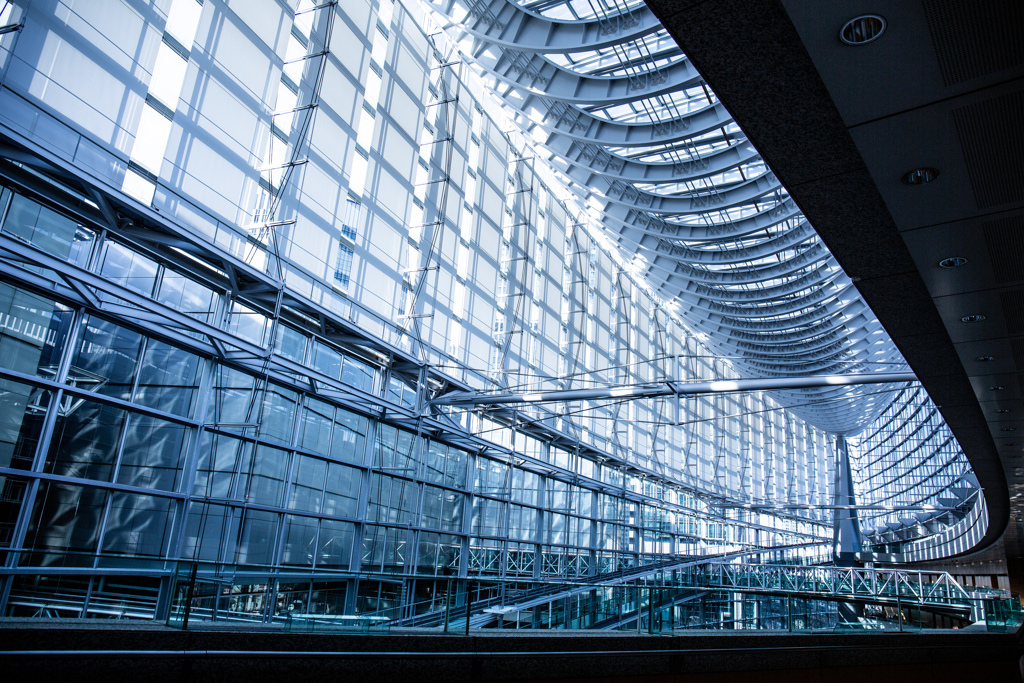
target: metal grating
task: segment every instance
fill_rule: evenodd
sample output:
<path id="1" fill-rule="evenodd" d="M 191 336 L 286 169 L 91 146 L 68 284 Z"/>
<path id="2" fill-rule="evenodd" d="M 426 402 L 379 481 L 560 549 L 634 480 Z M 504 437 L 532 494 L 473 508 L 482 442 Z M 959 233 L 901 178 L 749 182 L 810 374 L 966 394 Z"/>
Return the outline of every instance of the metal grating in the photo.
<path id="1" fill-rule="evenodd" d="M 1024 214 L 985 222 L 982 227 L 987 246 L 995 282 L 1002 284 L 1024 280 Z"/>
<path id="2" fill-rule="evenodd" d="M 976 202 L 979 210 L 1024 200 L 1024 109 L 1024 91 L 1017 91 L 953 110 L 953 115 Z M 1024 33 L 1020 38 L 1024 43 Z"/>
<path id="3" fill-rule="evenodd" d="M 1011 348 L 1015 365 L 1018 371 L 1024 372 L 1024 338 L 1019 338 L 1010 340 Z M 1019 378 L 1022 384 L 1022 395 L 1024 395 L 1024 375 L 1020 375 Z"/>
<path id="4" fill-rule="evenodd" d="M 999 294 L 1008 333 L 1012 335 L 1024 334 L 1024 290 L 1020 289 L 1003 291 Z"/>
<path id="5" fill-rule="evenodd" d="M 945 86 L 951 86 L 1024 63 L 1024 3 L 1018 0 L 923 0 L 923 6 Z"/>

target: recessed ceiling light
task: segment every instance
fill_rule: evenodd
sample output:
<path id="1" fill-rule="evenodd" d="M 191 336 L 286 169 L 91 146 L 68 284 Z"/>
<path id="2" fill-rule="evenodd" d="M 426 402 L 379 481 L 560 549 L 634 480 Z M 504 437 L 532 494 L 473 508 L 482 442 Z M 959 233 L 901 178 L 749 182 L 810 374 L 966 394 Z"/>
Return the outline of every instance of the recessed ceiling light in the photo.
<path id="1" fill-rule="evenodd" d="M 1009 409 L 999 409 L 994 412 L 1001 414 L 1006 414 L 1011 412 L 1011 410 Z"/>
<path id="2" fill-rule="evenodd" d="M 988 387 L 989 390 L 996 391 L 1004 390 L 1005 388 L 1004 386 L 1000 385 L 994 385 Z"/>
<path id="3" fill-rule="evenodd" d="M 932 168 L 923 167 L 911 171 L 905 174 L 902 179 L 905 184 L 912 185 L 919 185 L 931 182 L 939 176 L 939 170 Z"/>
<path id="4" fill-rule="evenodd" d="M 879 38 L 885 30 L 886 22 L 884 18 L 878 15 L 869 14 L 856 17 L 845 23 L 840 32 L 840 38 L 844 44 L 856 46 L 867 44 Z"/>
<path id="5" fill-rule="evenodd" d="M 1004 427 L 1006 428 L 1002 428 L 1001 431 L 1008 432 L 1016 431 L 1014 427 Z"/>
<path id="6" fill-rule="evenodd" d="M 991 362 L 997 360 L 997 358 L 993 356 L 981 356 L 977 357 L 976 361 L 981 362 Z"/>
<path id="7" fill-rule="evenodd" d="M 943 268 L 953 268 L 962 266 L 968 263 L 968 259 L 964 257 L 957 256 L 944 259 L 937 264 Z"/>
<path id="8" fill-rule="evenodd" d="M 965 323 L 971 323 L 983 321 L 986 319 L 986 316 L 978 314 L 973 315 L 969 315 L 961 317 L 961 321 Z"/>

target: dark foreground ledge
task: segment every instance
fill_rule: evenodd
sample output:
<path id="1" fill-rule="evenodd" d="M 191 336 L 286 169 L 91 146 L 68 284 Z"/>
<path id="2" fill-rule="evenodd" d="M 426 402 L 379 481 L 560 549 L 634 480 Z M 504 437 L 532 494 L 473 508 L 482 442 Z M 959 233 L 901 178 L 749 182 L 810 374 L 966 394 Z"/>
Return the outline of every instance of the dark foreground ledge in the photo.
<path id="1" fill-rule="evenodd" d="M 949 681 L 1020 681 L 1021 650 L 1015 635 L 929 630 L 917 633 L 813 633 L 695 632 L 684 635 L 648 635 L 562 631 L 550 632 L 480 631 L 468 636 L 395 631 L 387 635 L 331 634 L 302 634 L 249 630 L 175 630 L 148 623 L 104 622 L 47 622 L 0 619 L 0 670 L 6 680 L 30 682 L 52 680 L 151 683 L 190 681 L 345 681 L 401 682 L 458 681 L 579 681 L 666 682 L 745 681 L 798 683 L 888 681 L 907 683 Z"/>

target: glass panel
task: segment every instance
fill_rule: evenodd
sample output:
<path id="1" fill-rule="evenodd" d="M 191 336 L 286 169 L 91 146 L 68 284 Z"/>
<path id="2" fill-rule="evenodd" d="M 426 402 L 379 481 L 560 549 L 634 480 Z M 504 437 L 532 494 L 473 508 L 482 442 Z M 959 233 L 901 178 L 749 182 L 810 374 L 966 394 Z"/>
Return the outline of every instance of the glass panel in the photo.
<path id="1" fill-rule="evenodd" d="M 118 492 L 113 492 L 111 496 L 111 504 L 107 519 L 102 548 L 104 553 L 147 556 L 159 556 L 164 554 L 169 532 L 172 525 L 173 502 L 169 499 Z"/>
<path id="2" fill-rule="evenodd" d="M 344 614 L 347 594 L 347 585 L 345 581 L 313 581 L 310 604 L 310 610 L 318 614 Z M 345 568 L 349 565 L 346 559 Z"/>
<path id="3" fill-rule="evenodd" d="M 335 409 L 334 406 L 312 398 L 306 398 L 306 405 L 303 410 L 300 428 L 299 444 L 301 448 L 326 455 L 330 452 L 331 440 L 331 434 Z"/>
<path id="4" fill-rule="evenodd" d="M 102 263 L 100 269 L 100 274 L 115 283 L 149 297 L 153 293 L 157 270 L 156 262 L 126 247 L 115 242 L 108 241 L 105 246 Z"/>
<path id="5" fill-rule="evenodd" d="M 205 432 L 203 436 L 193 489 L 193 495 L 215 498 L 229 498 L 232 494 L 232 486 L 241 461 L 248 464 L 251 458 L 252 443 L 223 435 Z"/>
<path id="6" fill-rule="evenodd" d="M 268 321 L 266 316 L 237 302 L 233 302 L 226 331 L 263 347 Z"/>
<path id="7" fill-rule="evenodd" d="M 323 514 L 335 516 L 352 517 L 356 516 L 361 485 L 362 471 L 336 463 L 329 464 L 324 500 Z"/>
<path id="8" fill-rule="evenodd" d="M 185 530 L 185 538 L 182 550 L 182 557 L 205 561 L 218 561 L 225 555 L 230 556 L 233 550 L 238 522 L 237 516 L 232 519 L 231 508 L 221 505 L 193 503 L 190 508 Z"/>
<path id="9" fill-rule="evenodd" d="M 325 519 L 321 523 L 320 533 L 316 561 L 317 569 L 329 569 L 344 570 L 349 568 L 355 536 L 355 526 L 351 523 Z"/>
<path id="10" fill-rule="evenodd" d="M 56 375 L 62 352 L 66 343 L 73 316 L 71 310 L 50 300 L 0 282 L 0 366 L 23 373 L 53 379 Z"/>
<path id="11" fill-rule="evenodd" d="M 72 360 L 72 368 L 69 372 L 69 383 L 109 396 L 125 400 L 129 400 L 133 378 L 137 368 L 143 335 L 101 319 L 89 316 L 86 321 L 82 340 Z"/>
<path id="12" fill-rule="evenodd" d="M 371 366 L 356 359 L 350 357 L 346 357 L 344 363 L 344 367 L 340 381 L 367 392 L 372 392 L 376 370 Z"/>
<path id="13" fill-rule="evenodd" d="M 287 471 L 288 453 L 271 447 L 261 445 L 257 447 L 250 472 L 243 472 L 239 482 L 239 498 L 244 491 L 244 500 L 251 503 L 258 503 L 268 505 L 280 505 L 284 487 L 284 479 Z"/>
<path id="14" fill-rule="evenodd" d="M 264 394 L 259 433 L 261 437 L 286 445 L 291 443 L 296 406 L 298 396 L 296 392 L 285 389 L 274 384 L 270 384 Z"/>
<path id="15" fill-rule="evenodd" d="M 295 474 L 288 505 L 289 508 L 318 513 L 322 505 L 324 483 L 328 464 L 324 461 L 311 457 L 296 455 Z"/>
<path id="16" fill-rule="evenodd" d="M 341 353 L 326 345 L 320 342 L 314 342 L 313 351 L 312 367 L 323 374 L 336 379 L 340 378 L 343 357 Z"/>
<path id="17" fill-rule="evenodd" d="M 488 494 L 495 494 L 505 491 L 507 484 L 506 480 L 507 478 L 508 466 L 502 463 L 483 457 L 477 457 L 476 480 L 475 485 L 477 493 Z"/>
<path id="18" fill-rule="evenodd" d="M 64 552 L 93 553 L 96 549 L 101 520 L 107 496 L 106 491 L 86 486 L 71 485 L 53 482 L 41 482 L 29 528 L 25 540 L 24 548 L 37 550 L 52 549 L 57 552 L 50 556 L 34 556 L 26 559 L 26 563 L 50 565 L 66 564 L 88 564 L 92 561 L 85 558 L 61 558 Z"/>
<path id="19" fill-rule="evenodd" d="M 16 522 L 20 517 L 27 489 L 27 481 L 22 479 L 0 476 L 0 547 L 8 547 L 12 544 Z"/>
<path id="20" fill-rule="evenodd" d="M 368 420 L 360 415 L 338 408 L 335 415 L 336 425 L 332 437 L 330 454 L 333 458 L 349 462 L 363 463 L 366 444 L 366 435 L 368 428 Z"/>
<path id="21" fill-rule="evenodd" d="M 454 487 L 464 487 L 466 478 L 465 453 L 455 448 L 450 448 L 443 444 L 431 441 L 428 446 L 426 457 L 426 464 L 423 477 L 429 481 Z"/>
<path id="22" fill-rule="evenodd" d="M 69 396 L 60 406 L 44 471 L 58 475 L 110 481 L 119 439 L 126 414 L 124 410 Z"/>
<path id="23" fill-rule="evenodd" d="M 289 612 L 300 613 L 308 613 L 309 581 L 303 582 L 291 583 L 279 583 L 276 593 L 276 601 L 275 612 L 277 616 L 282 617 L 286 616 Z"/>
<path id="24" fill-rule="evenodd" d="M 198 356 L 156 340 L 149 340 L 139 374 L 139 381 L 134 402 L 167 412 L 185 416 L 190 414 L 194 403 L 199 376 L 200 360 Z"/>
<path id="25" fill-rule="evenodd" d="M 158 301 L 180 312 L 204 322 L 209 322 L 216 310 L 216 302 L 220 299 L 212 290 L 184 276 L 169 270 L 165 270 L 161 282 L 157 296 Z"/>
<path id="26" fill-rule="evenodd" d="M 408 481 L 378 474 L 372 476 L 368 503 L 367 518 L 372 521 L 376 521 L 407 524 L 411 523 L 415 498 L 415 484 Z"/>
<path id="27" fill-rule="evenodd" d="M 423 574 L 434 574 L 437 568 L 438 534 L 424 532 L 420 534 L 420 539 L 417 557 L 417 572 Z"/>
<path id="28" fill-rule="evenodd" d="M 381 424 L 379 430 L 374 461 L 374 466 L 391 470 L 411 473 L 416 469 L 413 461 L 414 437 L 411 433 L 396 429 L 390 426 Z"/>
<path id="29" fill-rule="evenodd" d="M 0 380 L 0 467 L 9 467 L 17 469 L 31 469 L 46 409 L 50 400 L 50 393 L 27 385 L 7 380 Z"/>
<path id="30" fill-rule="evenodd" d="M 450 531 L 462 531 L 464 496 L 456 492 L 427 485 L 424 492 L 423 503 L 423 515 L 422 526 Z"/>
<path id="31" fill-rule="evenodd" d="M 541 475 L 517 469 L 513 469 L 513 473 L 512 496 L 514 501 L 532 505 L 538 505 L 540 496 L 539 496 L 542 483 Z"/>
<path id="32" fill-rule="evenodd" d="M 279 515 L 271 512 L 250 509 L 245 511 L 239 541 L 236 561 L 240 563 L 253 564 L 269 564 L 273 561 L 276 545 L 279 522 Z"/>
<path id="33" fill-rule="evenodd" d="M 94 240 L 94 233 L 87 228 L 25 197 L 15 194 L 12 200 L 9 212 L 3 226 L 3 231 L 17 236 L 51 255 L 68 261 L 79 266 L 86 266 Z"/>
<path id="34" fill-rule="evenodd" d="M 497 536 L 502 534 L 503 519 L 505 511 L 505 503 L 484 498 L 475 498 L 473 504 L 471 526 L 473 535 Z"/>
<path id="35" fill-rule="evenodd" d="M 215 372 L 215 383 L 213 399 L 214 422 L 219 425 L 235 425 L 247 422 L 252 412 L 252 391 L 255 379 L 251 376 L 222 365 L 218 365 Z"/>
<path id="36" fill-rule="evenodd" d="M 316 518 L 287 515 L 285 521 L 285 532 L 281 563 L 287 565 L 312 566 L 313 550 L 316 540 L 317 524 Z"/>
<path id="37" fill-rule="evenodd" d="M 429 528 L 439 528 L 442 510 L 444 490 L 430 485 L 425 485 L 424 489 L 422 509 L 421 526 Z"/>
<path id="38" fill-rule="evenodd" d="M 182 473 L 182 465 L 189 441 L 190 429 L 185 426 L 156 418 L 132 415 L 126 433 L 121 462 L 116 481 L 128 485 L 172 491 L 176 489 Z"/>
<path id="39" fill-rule="evenodd" d="M 285 325 L 278 325 L 277 330 L 277 338 L 275 342 L 275 351 L 279 354 L 284 357 L 300 363 L 303 362 L 305 354 L 306 338 L 299 332 Z"/>

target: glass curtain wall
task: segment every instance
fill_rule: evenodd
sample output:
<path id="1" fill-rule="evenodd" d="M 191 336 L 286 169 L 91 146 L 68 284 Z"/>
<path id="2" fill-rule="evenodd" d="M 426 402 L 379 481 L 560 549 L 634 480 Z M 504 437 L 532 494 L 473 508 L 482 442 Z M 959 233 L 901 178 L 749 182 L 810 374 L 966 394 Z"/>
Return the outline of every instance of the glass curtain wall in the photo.
<path id="1" fill-rule="evenodd" d="M 5 567 L 0 612 L 13 615 L 161 616 L 181 568 L 193 563 L 203 572 L 208 608 L 265 619 L 295 609 L 363 613 L 434 604 L 449 577 L 580 578 L 694 557 L 741 551 L 765 562 L 811 562 L 827 558 L 834 459 L 830 435 L 761 393 L 482 410 L 431 407 L 430 401 L 448 391 L 571 388 L 741 376 L 622 256 L 600 227 L 598 213 L 549 172 L 548 161 L 519 130 L 418 4 L 360 0 L 342 3 L 172 0 L 155 4 L 127 1 L 45 7 L 8 2 L 2 18 L 22 28 L 0 36 L 0 300 L 0 547 Z"/>

